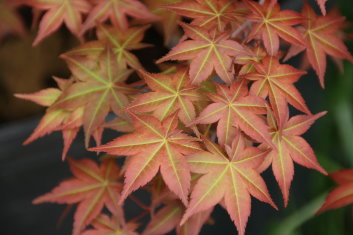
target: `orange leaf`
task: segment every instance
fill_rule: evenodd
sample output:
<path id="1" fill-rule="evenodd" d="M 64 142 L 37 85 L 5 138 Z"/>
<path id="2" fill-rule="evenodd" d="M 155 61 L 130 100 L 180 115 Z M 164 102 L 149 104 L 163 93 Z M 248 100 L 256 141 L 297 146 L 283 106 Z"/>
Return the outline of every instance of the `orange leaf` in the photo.
<path id="1" fill-rule="evenodd" d="M 285 10 L 281 11 L 278 3 L 274 4 L 269 1 L 265 1 L 264 5 L 260 5 L 260 4 L 254 1 L 250 0 L 245 0 L 251 11 L 251 14 L 246 18 L 256 24 L 252 27 L 251 31 L 248 37 L 248 42 L 257 36 L 261 36 L 265 47 L 269 55 L 273 56 L 277 55 L 280 45 L 279 41 L 279 37 L 293 44 L 299 45 L 303 45 L 302 35 L 295 29 L 291 26 L 301 23 L 303 19 L 301 15 L 294 11 L 289 10 Z"/>
<path id="2" fill-rule="evenodd" d="M 119 137 L 108 144 L 89 149 L 94 151 L 105 152 L 115 155 L 125 155 L 132 156 L 127 159 L 127 164 L 125 174 L 125 184 L 120 202 L 122 202 L 129 194 L 150 181 L 157 173 L 160 167 L 162 176 L 169 189 L 177 195 L 186 206 L 188 203 L 188 194 L 190 186 L 190 173 L 185 156 L 201 150 L 196 138 L 186 135 L 177 129 L 178 119 L 176 114 L 172 114 L 162 122 L 151 116 L 142 116 L 134 115 L 135 132 Z"/>
<path id="3" fill-rule="evenodd" d="M 73 234 L 78 234 L 100 214 L 104 206 L 106 207 L 114 214 L 118 213 L 121 209 L 118 205 L 119 195 L 121 188 L 121 184 L 116 181 L 119 179 L 119 170 L 113 160 L 106 160 L 99 166 L 93 161 L 88 159 L 78 160 L 69 159 L 70 168 L 75 177 L 65 180 L 50 192 L 35 199 L 32 203 L 36 204 L 46 202 L 53 202 L 63 204 L 74 204 L 78 203 L 78 206 L 74 216 L 74 225 Z"/>

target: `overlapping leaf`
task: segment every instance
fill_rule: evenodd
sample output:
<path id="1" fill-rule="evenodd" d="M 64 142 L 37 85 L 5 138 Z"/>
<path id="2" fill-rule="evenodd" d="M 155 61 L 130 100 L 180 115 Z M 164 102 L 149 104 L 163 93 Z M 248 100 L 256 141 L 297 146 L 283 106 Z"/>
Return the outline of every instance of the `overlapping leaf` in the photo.
<path id="1" fill-rule="evenodd" d="M 160 19 L 157 23 L 160 27 L 163 33 L 164 39 L 164 43 L 165 45 L 169 45 L 177 36 L 178 26 L 177 22 L 181 21 L 181 16 L 180 16 L 175 13 L 171 12 L 168 10 L 161 7 L 162 5 L 174 3 L 182 1 L 183 0 L 144 0 L 144 1 L 153 14 L 157 15 Z"/>
<path id="2" fill-rule="evenodd" d="M 141 70 L 139 72 L 146 82 L 148 86 L 153 91 L 140 95 L 128 108 L 137 112 L 148 112 L 153 111 L 153 115 L 163 121 L 168 116 L 178 110 L 178 117 L 184 124 L 188 124 L 195 119 L 196 114 L 193 102 L 201 100 L 201 97 L 197 87 L 190 84 L 187 67 L 179 70 L 175 74 L 167 75 L 162 73 L 158 74 L 153 74 L 145 72 Z"/>
<path id="3" fill-rule="evenodd" d="M 145 5 L 138 0 L 103 0 L 97 2 L 97 3 L 90 12 L 81 30 L 81 34 L 85 32 L 89 29 L 95 26 L 96 21 L 97 22 L 101 23 L 109 19 L 114 26 L 122 30 L 126 30 L 129 25 L 127 16 L 145 20 L 146 21 L 157 20 L 156 16 L 151 13 L 146 7 Z"/>
<path id="4" fill-rule="evenodd" d="M 27 4 L 38 9 L 47 11 L 41 20 L 39 27 L 39 31 L 33 45 L 37 45 L 38 43 L 58 29 L 64 22 L 69 30 L 76 36 L 80 38 L 79 33 L 81 29 L 82 25 L 82 14 L 88 13 L 91 9 L 90 3 L 86 0 L 50 0 L 52 1 L 44 0 L 22 0 Z"/>
<path id="5" fill-rule="evenodd" d="M 98 63 L 94 60 L 82 57 L 64 56 L 64 58 L 67 62 L 76 80 L 73 84 L 68 87 L 54 104 L 53 108 L 70 110 L 79 107 L 84 107 L 83 120 L 83 124 L 85 132 L 85 141 L 87 147 L 88 145 L 91 134 L 102 126 L 108 113 L 112 111 L 118 115 L 122 109 L 126 107 L 129 102 L 127 95 L 132 94 L 136 91 L 130 86 L 125 84 L 125 80 L 129 76 L 130 71 L 125 69 L 121 69 L 113 57 L 111 51 L 108 50 L 100 57 L 101 59 Z"/>
<path id="6" fill-rule="evenodd" d="M 233 82 L 229 88 L 223 85 L 217 84 L 217 93 L 208 95 L 214 103 L 209 105 L 203 110 L 195 121 L 195 123 L 206 124 L 218 122 L 217 133 L 218 140 L 220 144 L 230 144 L 236 133 L 236 128 L 240 128 L 244 132 L 258 142 L 264 142 L 271 143 L 271 139 L 268 128 L 263 120 L 257 115 L 262 114 L 266 114 L 266 101 L 256 96 L 248 95 L 247 83 L 244 79 L 236 82 Z"/>
<path id="7" fill-rule="evenodd" d="M 122 235 L 138 235 L 138 233 L 134 231 L 137 229 L 138 225 L 133 223 L 127 223 L 123 221 L 121 221 L 122 219 L 122 215 L 109 217 L 107 215 L 103 214 L 102 214 L 97 217 L 96 217 L 92 223 L 92 224 L 94 228 L 92 229 L 87 230 L 82 233 L 82 235 L 111 235 L 115 234 Z"/>
<path id="8" fill-rule="evenodd" d="M 63 136 L 64 142 L 64 146 L 62 154 L 62 159 L 64 160 L 72 142 L 75 138 L 81 125 L 82 127 L 83 108 L 79 107 L 74 110 L 54 109 L 50 108 L 60 96 L 62 94 L 62 90 L 66 89 L 72 83 L 72 79 L 67 80 L 56 78 L 55 79 L 60 89 L 54 88 L 50 88 L 46 89 L 30 94 L 15 94 L 16 97 L 24 99 L 29 100 L 45 107 L 49 107 L 32 134 L 25 140 L 23 144 L 26 145 L 39 138 L 54 131 L 61 130 Z"/>
<path id="9" fill-rule="evenodd" d="M 298 13 L 294 11 L 289 10 L 285 10 L 281 11 L 278 3 L 273 4 L 269 1 L 265 1 L 264 5 L 260 5 L 260 4 L 252 0 L 246 0 L 246 2 L 249 7 L 251 14 L 246 18 L 255 23 L 250 32 L 248 38 L 250 40 L 257 36 L 261 36 L 265 47 L 270 56 L 275 56 L 278 52 L 280 46 L 279 37 L 293 44 L 299 45 L 303 45 L 302 35 L 295 29 L 291 26 L 298 24 L 302 22 L 302 16 Z"/>
<path id="10" fill-rule="evenodd" d="M 115 56 L 117 62 L 121 68 L 127 68 L 127 66 L 135 69 L 142 68 L 142 66 L 136 56 L 129 51 L 133 50 L 137 50 L 149 46 L 149 45 L 141 42 L 144 36 L 144 32 L 149 26 L 136 27 L 132 27 L 125 30 L 121 30 L 116 28 L 102 25 L 98 25 L 97 34 L 98 40 L 88 42 L 64 54 L 67 56 L 86 56 L 93 59 L 98 57 L 108 49 L 112 48 L 111 49 Z"/>
<path id="11" fill-rule="evenodd" d="M 237 21 L 241 21 L 246 14 L 246 8 L 241 6 L 240 4 L 235 1 L 231 0 L 193 0 L 191 1 L 185 1 L 178 3 L 165 5 L 164 7 L 182 16 L 188 17 L 194 19 L 191 24 L 194 25 L 209 29 L 216 27 L 220 31 L 225 31 L 226 26 Z"/>
<path id="12" fill-rule="evenodd" d="M 329 193 L 324 203 L 317 213 L 321 213 L 325 211 L 342 207 L 353 203 L 353 170 L 351 169 L 344 169 L 330 174 L 330 177 L 339 185 Z"/>
<path id="13" fill-rule="evenodd" d="M 305 102 L 300 93 L 295 87 L 293 83 L 297 82 L 300 77 L 306 73 L 305 71 L 300 71 L 289 65 L 281 65 L 276 57 L 267 57 L 263 59 L 262 63 L 255 64 L 255 72 L 245 75 L 246 78 L 255 81 L 251 86 L 250 93 L 252 95 L 264 98 L 269 97 L 272 108 L 279 124 L 287 120 L 283 120 L 283 114 L 287 109 L 287 102 L 289 103 L 299 110 L 308 114 L 310 114 L 310 112 L 305 103 Z"/>
<path id="14" fill-rule="evenodd" d="M 245 147 L 245 141 L 241 135 L 237 135 L 232 143 L 231 147 L 226 146 L 227 154 L 223 153 L 219 147 L 210 141 L 206 140 L 203 142 L 207 145 L 208 151 L 197 153 L 188 157 L 188 161 L 191 171 L 197 173 L 205 175 L 200 178 L 192 191 L 190 203 L 180 223 L 184 223 L 188 218 L 196 213 L 206 210 L 210 208 L 224 200 L 226 209 L 234 222 L 240 235 L 244 234 L 247 221 L 251 211 L 251 195 L 262 201 L 269 203 L 276 208 L 269 194 L 265 183 L 261 176 L 255 169 L 261 164 L 266 153 L 255 147 Z"/>
<path id="15" fill-rule="evenodd" d="M 297 54 L 306 49 L 306 54 L 309 61 L 319 78 L 321 86 L 324 87 L 324 77 L 326 69 L 326 56 L 327 54 L 340 59 L 347 59 L 353 62 L 353 58 L 342 41 L 337 35 L 343 26 L 344 22 L 344 17 L 340 17 L 335 14 L 329 14 L 325 16 L 317 16 L 313 9 L 307 4 L 305 4 L 302 13 L 305 20 L 302 27 L 299 28 L 301 31 L 306 43 L 305 47 L 301 46 L 292 46 L 287 57 L 287 59 Z"/>
<path id="16" fill-rule="evenodd" d="M 177 129 L 178 119 L 176 115 L 172 114 L 162 122 L 152 116 L 134 116 L 135 132 L 118 138 L 105 145 L 93 148 L 91 150 L 117 155 L 129 155 L 125 173 L 125 185 L 122 193 L 121 202 L 133 191 L 149 182 L 157 173 L 160 168 L 163 179 L 171 191 L 175 193 L 182 201 L 186 206 L 188 203 L 188 194 L 190 186 L 190 173 L 185 156 L 201 150 L 196 138 L 186 135 Z"/>
<path id="17" fill-rule="evenodd" d="M 181 42 L 171 50 L 168 54 L 157 61 L 157 63 L 163 62 L 169 60 L 192 60 L 190 66 L 190 70 L 189 72 L 192 83 L 197 84 L 207 79 L 214 69 L 223 81 L 229 84 L 234 80 L 234 74 L 233 61 L 234 57 L 241 55 L 244 51 L 243 47 L 235 41 L 227 39 L 229 37 L 229 33 L 225 33 L 219 34 L 216 30 L 210 31 L 197 26 L 192 26 L 187 24 L 181 23 L 185 33 L 192 40 L 186 40 Z"/>
<path id="18" fill-rule="evenodd" d="M 209 217 L 212 211 L 212 209 L 198 213 L 192 216 L 181 226 L 180 223 L 184 210 L 185 212 L 185 208 L 180 202 L 174 201 L 167 201 L 165 206 L 161 209 L 154 215 L 144 231 L 142 235 L 160 235 L 165 234 L 171 231 L 175 228 L 177 235 L 198 235 L 202 227 L 206 221 Z"/>
<path id="19" fill-rule="evenodd" d="M 293 117 L 288 120 L 288 109 L 284 116 L 286 116 L 286 120 L 283 124 L 283 127 L 278 127 L 272 115 L 268 115 L 269 123 L 272 129 L 271 131 L 273 144 L 276 146 L 276 149 L 272 149 L 270 153 L 267 156 L 262 169 L 266 169 L 268 165 L 272 163 L 272 170 L 282 192 L 285 206 L 287 206 L 289 195 L 290 186 L 294 175 L 294 168 L 293 161 L 308 168 L 314 169 L 324 174 L 327 174 L 317 161 L 314 152 L 308 143 L 300 135 L 304 134 L 316 120 L 326 114 L 326 112 L 322 112 L 314 115 L 298 115 Z"/>
<path id="20" fill-rule="evenodd" d="M 78 203 L 77 209 L 74 216 L 74 225 L 73 234 L 78 234 L 99 215 L 104 207 L 107 207 L 113 214 L 123 216 L 120 214 L 121 209 L 118 205 L 119 195 L 121 188 L 121 184 L 116 181 L 119 179 L 119 170 L 113 160 L 106 160 L 99 166 L 90 159 L 76 160 L 69 159 L 70 168 L 75 177 L 63 181 L 55 188 L 50 192 L 35 199 L 33 203 L 53 202 L 63 204 L 74 204 Z"/>

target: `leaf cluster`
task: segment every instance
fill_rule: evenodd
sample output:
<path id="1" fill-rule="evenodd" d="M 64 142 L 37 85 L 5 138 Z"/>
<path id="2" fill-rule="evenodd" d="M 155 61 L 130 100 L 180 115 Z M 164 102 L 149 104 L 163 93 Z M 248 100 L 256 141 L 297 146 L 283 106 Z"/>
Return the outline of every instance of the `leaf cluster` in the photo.
<path id="1" fill-rule="evenodd" d="M 316 120 L 327 113 L 312 114 L 295 83 L 305 75 L 306 71 L 284 63 L 290 58 L 305 50 L 304 58 L 315 71 L 323 88 L 327 54 L 339 61 L 343 59 L 353 60 L 343 42 L 344 19 L 336 12 L 325 12 L 325 1 L 318 1 L 323 14 L 318 15 L 306 2 L 301 12 L 282 10 L 276 0 L 257 1 L 251 0 L 148 0 L 144 1 L 132 0 L 21 0 L 26 4 L 45 14 L 40 18 L 38 35 L 33 44 L 37 44 L 64 24 L 81 42 L 79 46 L 61 55 L 73 75 L 67 79 L 55 78 L 58 88 L 50 88 L 31 94 L 16 94 L 21 98 L 30 100 L 48 108 L 33 134 L 26 140 L 25 144 L 54 131 L 61 131 L 64 139 L 63 160 L 81 127 L 85 133 L 85 145 L 88 150 L 110 154 L 99 165 L 91 160 L 68 160 L 74 178 L 65 180 L 49 193 L 35 199 L 33 203 L 52 202 L 78 205 L 75 213 L 73 234 L 135 234 L 143 228 L 143 234 L 164 234 L 174 229 L 180 234 L 197 234 L 208 220 L 213 209 L 218 204 L 225 208 L 240 234 L 244 234 L 248 218 L 251 212 L 251 196 L 277 208 L 260 173 L 271 167 L 282 194 L 285 207 L 288 203 L 295 163 L 327 174 L 317 161 L 313 150 L 302 136 Z M 152 25 L 163 31 L 166 45 L 178 40 L 168 53 L 157 61 L 161 69 L 160 73 L 149 73 L 133 51 L 152 46 L 143 42 L 144 33 Z M 128 199 L 134 200 L 144 211 L 140 216 L 130 221 L 125 220 L 122 204 Z M 100 143 L 106 127 L 125 134 L 105 144 Z M 132 193 L 136 190 L 144 190 L 152 194 L 148 207 L 134 198 Z M 348 202 L 331 195 L 322 210 L 340 206 Z M 139 219 L 147 214 L 151 218 L 146 227 L 139 224 Z M 130 83 L 129 79 L 134 72 L 138 74 L 140 81 Z M 125 158 L 124 165 L 118 166 L 113 157 Z M 88 35 L 96 33 L 95 40 L 87 40 Z M 92 136 L 97 146 L 89 147 Z M 342 186 L 338 191 L 342 198 Z M 184 36 L 179 37 L 180 28 Z M 172 64 L 165 61 L 178 61 Z"/>

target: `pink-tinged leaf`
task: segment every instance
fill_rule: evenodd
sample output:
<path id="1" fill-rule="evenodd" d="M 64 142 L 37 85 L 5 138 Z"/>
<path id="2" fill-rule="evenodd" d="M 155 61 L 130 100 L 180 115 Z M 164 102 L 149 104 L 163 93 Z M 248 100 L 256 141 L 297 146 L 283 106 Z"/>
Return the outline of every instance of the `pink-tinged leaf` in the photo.
<path id="1" fill-rule="evenodd" d="M 125 221 L 123 221 L 123 214 L 116 216 L 109 217 L 105 214 L 101 214 L 93 220 L 92 224 L 94 228 L 92 229 L 87 230 L 82 233 L 82 235 L 103 235 L 114 234 L 133 235 L 137 235 L 138 233 L 134 231 L 138 228 L 138 224 L 132 223 L 125 223 Z"/>
<path id="2" fill-rule="evenodd" d="M 318 4 L 323 15 L 326 15 L 326 9 L 325 5 L 327 1 L 328 0 L 316 0 Z"/>
<path id="3" fill-rule="evenodd" d="M 159 20 L 155 22 L 154 23 L 158 30 L 163 32 L 164 41 L 164 45 L 171 45 L 171 44 L 176 37 L 180 36 L 178 25 L 178 23 L 181 19 L 181 16 L 162 8 L 162 5 L 179 2 L 182 0 L 144 0 L 144 2 L 148 8 L 151 12 L 152 13 L 159 17 Z"/>
<path id="4" fill-rule="evenodd" d="M 274 2 L 266 1 L 263 6 L 254 1 L 245 0 L 245 2 L 248 6 L 251 13 L 248 17 L 249 20 L 255 23 L 248 37 L 248 41 L 252 40 L 257 36 L 261 36 L 265 47 L 269 55 L 273 56 L 277 55 L 279 48 L 279 37 L 293 44 L 300 45 L 304 45 L 301 34 L 295 29 L 291 26 L 298 24 L 302 22 L 302 16 L 298 13 L 294 11 L 289 10 L 285 10 L 281 11 L 278 3 L 274 4 Z"/>
<path id="5" fill-rule="evenodd" d="M 321 86 L 324 87 L 324 77 L 326 69 L 326 54 L 327 54 L 336 58 L 349 60 L 353 63 L 353 58 L 342 41 L 338 34 L 344 26 L 344 18 L 334 13 L 323 16 L 317 16 L 316 14 L 309 4 L 305 3 L 302 12 L 303 18 L 304 16 L 303 28 L 299 28 L 304 38 L 305 47 L 291 49 L 293 56 L 306 48 L 306 54 L 311 66 L 312 66 L 319 78 Z"/>
<path id="6" fill-rule="evenodd" d="M 160 235 L 165 234 L 171 231 L 179 222 L 181 218 L 183 210 L 182 206 L 177 203 L 171 203 L 161 209 L 153 216 L 151 221 L 150 222 L 147 226 L 143 233 L 143 235 Z"/>
<path id="7" fill-rule="evenodd" d="M 115 130 L 119 132 L 133 132 L 134 129 L 131 122 L 132 121 L 127 118 L 123 117 L 118 117 L 109 122 L 104 125 L 104 128 L 109 128 Z"/>
<path id="8" fill-rule="evenodd" d="M 239 234 L 244 234 L 246 225 L 251 209 L 251 200 L 250 195 L 254 196 L 260 200 L 268 203 L 276 208 L 269 194 L 265 183 L 259 174 L 254 170 L 264 158 L 266 152 L 258 150 L 250 150 L 244 147 L 242 137 L 233 140 L 232 147 L 227 150 L 228 156 L 224 155 L 221 149 L 214 144 L 208 144 L 211 148 L 212 152 L 216 152 L 219 154 L 214 154 L 210 152 L 201 152 L 189 156 L 188 161 L 192 172 L 205 174 L 197 182 L 191 194 L 191 200 L 181 222 L 182 225 L 188 218 L 196 213 L 209 209 L 224 199 L 226 208 L 230 216 L 234 222 L 238 230 Z"/>
<path id="9" fill-rule="evenodd" d="M 200 101 L 201 97 L 196 86 L 191 86 L 187 68 L 182 68 L 174 74 L 166 75 L 162 73 L 158 74 L 152 74 L 140 70 L 139 72 L 140 76 L 144 79 L 149 87 L 153 91 L 137 96 L 135 101 L 130 104 L 128 108 L 135 112 L 149 112 L 153 111 L 153 115 L 163 121 L 166 117 L 175 112 L 178 111 L 178 118 L 185 124 L 190 124 L 195 118 L 196 114 L 193 102 Z"/>
<path id="10" fill-rule="evenodd" d="M 210 96 L 213 102 L 204 109 L 193 123 L 198 123 L 207 124 L 219 121 L 217 128 L 217 135 L 221 142 L 221 144 L 228 144 L 234 134 L 234 127 L 238 127 L 249 136 L 259 142 L 265 142 L 272 145 L 271 139 L 268 128 L 263 120 L 257 115 L 266 113 L 266 101 L 256 96 L 247 96 L 247 83 L 244 79 L 231 84 L 230 88 L 223 85 L 218 85 L 217 93 Z"/>
<path id="11" fill-rule="evenodd" d="M 300 135 L 307 131 L 314 121 L 326 113 L 325 111 L 315 115 L 297 115 L 288 120 L 288 108 L 283 115 L 287 117 L 282 126 L 278 126 L 271 113 L 268 114 L 268 121 L 271 128 L 272 139 L 273 143 L 276 147 L 276 149 L 271 149 L 265 160 L 263 165 L 260 167 L 261 171 L 272 163 L 272 168 L 273 172 L 282 192 L 285 207 L 288 204 L 290 187 L 294 174 L 294 168 L 293 161 L 305 167 L 317 170 L 323 174 L 327 174 L 325 170 L 321 167 L 316 158 L 314 152 L 310 146 Z"/>
<path id="12" fill-rule="evenodd" d="M 142 67 L 138 59 L 131 51 L 134 50 L 138 50 L 152 45 L 146 44 L 141 42 L 143 38 L 145 31 L 151 26 L 147 25 L 142 27 L 131 27 L 125 30 L 121 30 L 114 27 L 99 24 L 97 28 L 97 36 L 98 40 L 90 41 L 79 46 L 65 53 L 62 57 L 71 57 L 84 56 L 93 60 L 102 55 L 105 51 L 110 50 L 112 51 L 113 55 L 116 59 L 117 64 L 119 65 L 121 69 L 126 69 L 128 66 L 134 69 L 141 69 Z"/>
<path id="13" fill-rule="evenodd" d="M 53 88 L 48 88 L 34 93 L 28 94 L 15 94 L 16 97 L 34 102 L 42 106 L 46 106 L 47 107 L 53 104 L 61 94 L 62 93 L 59 89 Z"/>
<path id="14" fill-rule="evenodd" d="M 99 57 L 99 64 L 92 59 L 79 56 L 63 56 L 67 62 L 74 76 L 76 81 L 64 90 L 62 94 L 52 107 L 63 109 L 76 109 L 79 107 L 84 107 L 83 120 L 83 124 L 85 132 L 85 142 L 86 148 L 89 144 L 90 137 L 95 133 L 96 137 L 100 138 L 101 127 L 104 125 L 104 121 L 109 112 L 112 111 L 119 116 L 122 109 L 126 107 L 129 102 L 128 95 L 134 94 L 136 90 L 129 85 L 125 84 L 125 81 L 131 72 L 119 66 L 113 56 L 113 54 L 109 49 Z"/>
<path id="15" fill-rule="evenodd" d="M 74 225 L 73 234 L 78 234 L 99 215 L 105 205 L 112 213 L 114 213 L 119 210 L 117 203 L 119 199 L 119 193 L 121 189 L 121 185 L 117 181 L 119 178 L 119 169 L 113 160 L 106 160 L 99 166 L 94 162 L 92 160 L 86 159 L 76 161 L 76 160 L 69 159 L 71 170 L 75 177 L 67 180 L 65 180 L 50 192 L 37 198 L 32 202 L 36 204 L 45 202 L 49 202 L 71 204 L 78 203 L 78 206 L 74 216 Z"/>
<path id="16" fill-rule="evenodd" d="M 38 125 L 33 132 L 30 137 L 27 138 L 23 144 L 26 145 L 39 138 L 56 130 L 63 122 L 66 117 L 67 117 L 68 113 L 62 110 L 55 110 L 53 111 L 49 111 L 43 116 Z"/>
<path id="17" fill-rule="evenodd" d="M 213 210 L 213 208 L 206 210 L 199 213 L 195 214 L 192 216 L 182 225 L 177 226 L 176 231 L 177 231 L 177 235 L 196 235 L 200 234 L 200 232 L 203 226 L 207 221 L 210 217 Z"/>
<path id="18" fill-rule="evenodd" d="M 289 65 L 280 64 L 277 58 L 273 57 L 265 57 L 261 63 L 255 64 L 255 72 L 244 75 L 245 78 L 255 81 L 252 85 L 250 91 L 251 95 L 259 96 L 266 99 L 269 95 L 271 105 L 279 125 L 283 124 L 285 118 L 287 118 L 284 114 L 287 108 L 287 102 L 289 103 L 299 110 L 308 114 L 311 114 L 303 98 L 300 93 L 296 88 L 293 83 L 297 82 L 301 76 L 302 76 L 307 72 L 298 70 Z"/>
<path id="19" fill-rule="evenodd" d="M 73 141 L 76 137 L 79 130 L 79 128 L 73 128 L 69 129 L 66 129 L 62 131 L 63 138 L 64 142 L 64 146 L 62 154 L 62 160 L 65 160 L 68 152 L 69 148 L 71 145 Z"/>
<path id="20" fill-rule="evenodd" d="M 330 177 L 338 183 L 339 185 L 330 192 L 327 197 L 324 204 L 322 206 L 318 211 L 317 213 L 321 213 L 325 211 L 342 207 L 353 203 L 353 170 L 351 169 L 344 169 L 330 174 Z"/>
<path id="21" fill-rule="evenodd" d="M 163 6 L 163 7 L 176 13 L 179 15 L 194 19 L 191 24 L 194 25 L 209 29 L 216 28 L 220 31 L 224 31 L 225 28 L 232 22 L 241 21 L 247 13 L 245 8 L 241 6 L 241 4 L 234 1 L 225 0 L 213 1 L 207 1 L 198 0 L 196 1 L 184 1 L 172 4 L 168 4 Z"/>
<path id="22" fill-rule="evenodd" d="M 43 16 L 39 25 L 39 31 L 33 45 L 37 45 L 41 41 L 55 31 L 64 23 L 66 24 L 71 33 L 78 37 L 80 40 L 79 32 L 81 28 L 82 24 L 82 14 L 88 13 L 90 11 L 91 7 L 90 3 L 86 0 L 68 0 L 64 1 L 60 0 L 47 1 L 39 0 L 26 0 L 25 3 L 35 8 L 42 10 L 47 10 L 44 16 Z"/>
<path id="23" fill-rule="evenodd" d="M 183 134 L 177 128 L 178 119 L 176 114 L 172 114 L 162 122 L 151 116 L 142 116 L 134 115 L 134 120 L 135 132 L 118 138 L 105 145 L 90 149 L 96 151 L 102 151 L 117 155 L 126 155 L 131 156 L 128 161 L 125 173 L 125 184 L 120 203 L 132 192 L 152 180 L 161 167 L 162 178 L 171 191 L 175 193 L 182 201 L 186 206 L 188 203 L 188 193 L 190 185 L 190 171 L 186 161 L 185 156 L 202 150 L 197 142 L 198 139 Z"/>
<path id="24" fill-rule="evenodd" d="M 81 35 L 89 29 L 95 26 L 96 22 L 101 23 L 109 19 L 114 26 L 124 30 L 128 29 L 128 21 L 127 16 L 145 20 L 146 21 L 152 21 L 158 19 L 158 17 L 150 12 L 143 3 L 137 0 L 118 0 L 120 1 L 112 0 L 105 0 L 97 3 L 94 7 L 90 12 L 81 30 Z"/>
<path id="25" fill-rule="evenodd" d="M 209 31 L 201 27 L 189 25 L 184 23 L 180 23 L 184 30 L 186 35 L 191 39 L 182 41 L 171 50 L 168 54 L 157 61 L 159 63 L 169 60 L 187 60 L 192 59 L 189 72 L 191 80 L 193 84 L 198 84 L 207 79 L 211 74 L 214 69 L 223 81 L 229 84 L 234 80 L 234 76 L 233 59 L 237 56 L 239 56 L 245 53 L 244 49 L 241 45 L 234 41 L 229 39 L 229 33 L 218 33 L 215 30 Z"/>

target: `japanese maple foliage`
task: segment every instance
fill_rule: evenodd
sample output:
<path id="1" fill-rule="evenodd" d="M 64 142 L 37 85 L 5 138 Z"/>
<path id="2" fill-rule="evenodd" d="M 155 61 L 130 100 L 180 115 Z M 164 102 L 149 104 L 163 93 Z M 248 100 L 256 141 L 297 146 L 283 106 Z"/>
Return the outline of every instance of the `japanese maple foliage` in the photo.
<path id="1" fill-rule="evenodd" d="M 330 177 L 339 185 L 331 191 L 328 195 L 324 203 L 317 213 L 321 213 L 328 210 L 334 209 L 348 205 L 353 203 L 353 170 L 351 169 L 344 169 L 330 174 Z"/>
<path id="2" fill-rule="evenodd" d="M 282 193 L 285 207 L 287 206 L 294 172 L 293 162 L 326 174 L 316 158 L 314 151 L 302 136 L 317 119 L 325 115 L 325 111 L 313 115 L 296 85 L 306 72 L 283 62 L 304 50 L 323 87 L 327 55 L 353 62 L 353 58 L 339 36 L 345 19 L 333 13 L 326 14 L 325 0 L 317 0 L 323 14 L 319 16 L 306 2 L 302 11 L 283 10 L 276 0 L 185 0 L 52 0 L 20 0 L 20 2 L 45 12 L 39 23 L 39 30 L 34 45 L 39 43 L 64 24 L 80 40 L 80 45 L 61 54 L 72 74 L 69 79 L 55 78 L 58 88 L 51 88 L 30 94 L 17 94 L 17 97 L 33 101 L 48 109 L 26 144 L 54 131 L 62 131 L 64 142 L 63 160 L 81 127 L 85 135 L 85 147 L 91 151 L 108 153 L 100 164 L 88 159 L 78 160 L 68 159 L 74 178 L 65 180 L 50 192 L 35 199 L 34 203 L 50 202 L 70 204 L 78 204 L 74 218 L 73 235 L 139 234 L 164 234 L 175 229 L 178 235 L 195 235 L 199 233 L 216 205 L 224 206 L 240 235 L 245 234 L 247 221 L 251 213 L 251 196 L 276 208 L 261 173 L 272 165 L 272 171 Z M 150 72 L 134 52 L 153 45 L 144 42 L 145 32 L 155 26 L 162 29 L 166 44 L 178 41 L 165 56 L 156 61 L 161 68 L 160 72 Z M 341 185 L 331 193 L 321 211 L 352 203 L 352 172 L 345 171 L 332 175 Z M 126 222 L 123 205 L 126 200 L 132 200 L 144 211 L 136 217 Z M 116 130 L 121 136 L 104 144 L 100 144 L 106 128 Z M 143 190 L 151 194 L 151 200 L 146 205 L 132 195 L 135 190 Z M 140 223 L 144 216 L 150 217 L 147 226 Z M 114 156 L 125 160 L 120 166 L 114 160 Z M 178 27 L 185 33 L 179 38 Z M 92 147 L 91 136 L 98 146 Z M 173 64 L 165 64 L 166 61 L 177 61 Z"/>

